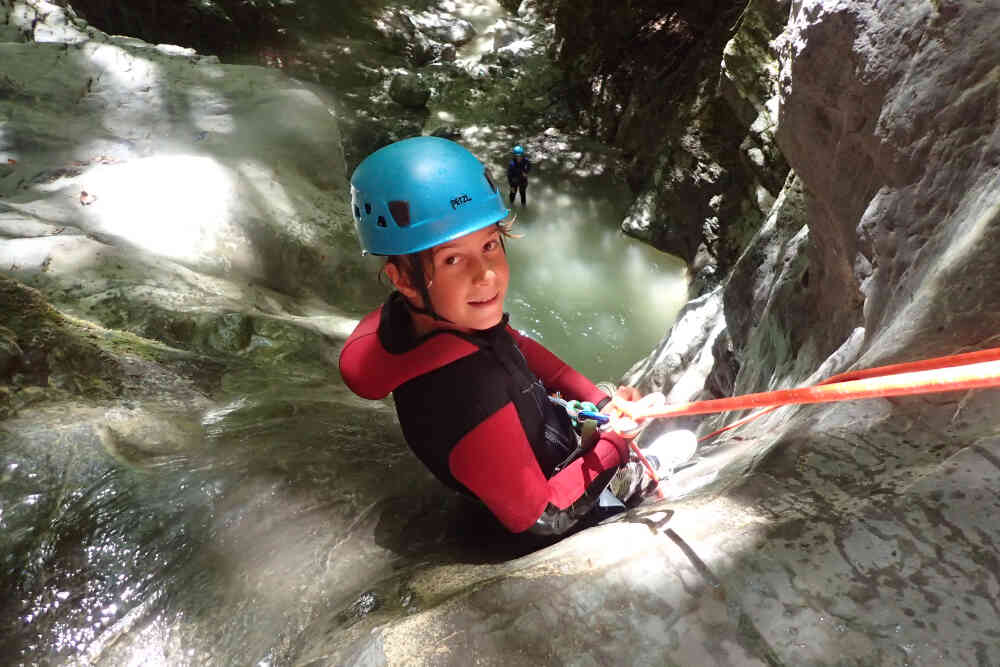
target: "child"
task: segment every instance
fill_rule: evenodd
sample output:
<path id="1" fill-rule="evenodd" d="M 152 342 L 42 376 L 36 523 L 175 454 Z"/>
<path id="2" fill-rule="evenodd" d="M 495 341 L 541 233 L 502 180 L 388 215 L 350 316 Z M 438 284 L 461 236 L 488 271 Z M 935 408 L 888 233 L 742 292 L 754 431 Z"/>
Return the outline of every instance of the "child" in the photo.
<path id="1" fill-rule="evenodd" d="M 510 274 L 503 240 L 509 238 L 508 211 L 482 162 L 458 143 L 425 135 L 400 141 L 374 152 L 359 165 L 352 176 L 352 212 L 364 252 L 388 257 L 383 270 L 396 289 L 383 305 L 362 320 L 347 341 L 340 356 L 340 370 L 346 384 L 363 398 L 380 399 L 392 392 L 405 439 L 422 462 L 445 484 L 480 499 L 509 531 L 561 535 L 589 513 L 616 471 L 629 460 L 628 442 L 616 433 L 600 432 L 592 448 L 572 459 L 579 441 L 565 409 L 548 400 L 550 391 L 603 407 L 611 398 L 541 345 L 509 327 L 503 307 Z M 630 387 L 618 390 L 625 400 L 637 400 L 638 392 Z"/>
<path id="2" fill-rule="evenodd" d="M 520 191 L 520 195 L 522 207 L 526 206 L 526 201 L 527 173 L 532 168 L 529 160 L 525 155 L 525 151 L 521 145 L 515 145 L 512 150 L 512 158 L 509 163 L 507 169 L 507 177 L 510 189 L 509 194 L 510 205 L 513 207 L 517 192 Z"/>

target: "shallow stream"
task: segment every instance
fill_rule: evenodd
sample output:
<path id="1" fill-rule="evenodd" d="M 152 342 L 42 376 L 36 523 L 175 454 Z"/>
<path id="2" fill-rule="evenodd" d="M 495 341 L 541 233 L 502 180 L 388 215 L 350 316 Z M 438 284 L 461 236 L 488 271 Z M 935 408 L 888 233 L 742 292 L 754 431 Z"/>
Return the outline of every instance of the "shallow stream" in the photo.
<path id="1" fill-rule="evenodd" d="M 219 396 L 195 406 L 166 397 L 107 406 L 68 404 L 30 411 L 4 422 L 0 431 L 0 550 L 2 571 L 0 652 L 9 664 L 236 665 L 290 664 L 315 645 L 337 646 L 351 638 L 355 623 L 375 613 L 386 622 L 429 608 L 461 587 L 489 575 L 481 569 L 539 549 L 540 542 L 506 535 L 481 509 L 445 489 L 424 470 L 406 448 L 390 403 L 363 401 L 347 391 L 330 361 L 317 358 L 314 364 L 229 372 Z M 684 265 L 618 232 L 628 195 L 623 183 L 606 172 L 600 147 L 550 137 L 526 142 L 536 162 L 526 208 L 516 205 L 518 239 L 508 243 L 513 278 L 507 304 L 513 322 L 593 379 L 617 379 L 662 338 L 687 295 Z M 498 172 L 506 161 L 504 142 L 469 143 Z"/>

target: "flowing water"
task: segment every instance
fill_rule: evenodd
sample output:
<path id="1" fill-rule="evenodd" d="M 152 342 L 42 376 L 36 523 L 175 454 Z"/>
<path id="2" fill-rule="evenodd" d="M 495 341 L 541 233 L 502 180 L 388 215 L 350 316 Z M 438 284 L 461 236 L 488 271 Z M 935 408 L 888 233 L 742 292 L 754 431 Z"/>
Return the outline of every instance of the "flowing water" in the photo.
<path id="1" fill-rule="evenodd" d="M 69 404 L 34 410 L 0 424 L 0 627 L 0 651 L 4 664 L 243 665 L 292 664 L 312 645 L 337 646 L 361 619 L 377 613 L 387 622 L 433 606 L 443 595 L 410 583 L 430 568 L 502 562 L 539 547 L 536 542 L 507 535 L 478 508 L 440 486 L 412 457 L 402 438 L 390 403 L 358 400 L 341 384 L 333 366 L 318 359 L 313 363 L 227 373 L 221 394 L 211 403 L 151 399 L 107 407 Z M 508 243 L 513 278 L 507 304 L 512 321 L 593 379 L 617 379 L 666 333 L 686 294 L 684 265 L 620 234 L 617 227 L 628 201 L 624 185 L 601 174 L 602 158 L 596 151 L 583 157 L 573 145 L 537 145 L 527 208 L 516 205 L 518 238 Z M 506 160 L 502 141 L 480 155 L 501 170 Z"/>
<path id="2" fill-rule="evenodd" d="M 623 235 L 616 227 L 622 215 L 621 190 L 567 192 L 563 182 L 552 183 L 546 176 L 535 176 L 529 184 L 527 209 L 521 210 L 519 201 L 516 230 L 524 237 L 507 243 L 513 279 L 507 303 L 512 325 L 534 337 L 593 380 L 617 380 L 640 357 L 650 352 L 670 327 L 687 294 L 686 273 L 684 263 Z"/>
<path id="3" fill-rule="evenodd" d="M 473 128 L 460 139 L 488 164 L 504 191 L 507 187 L 504 174 L 512 145 L 523 144 L 534 167 L 529 176 L 527 207 L 522 207 L 518 199 L 511 207 L 517 221 L 515 231 L 524 237 L 507 243 L 512 278 L 506 307 L 511 316 L 511 324 L 549 347 L 571 365 L 595 380 L 619 380 L 633 363 L 653 349 L 669 329 L 687 298 L 687 274 L 684 262 L 620 233 L 619 226 L 631 197 L 625 182 L 614 176 L 611 157 L 600 145 L 556 133 L 526 138 L 515 129 L 501 126 L 503 118 L 497 118 L 497 128 Z M 507 12 L 495 1 L 456 2 L 452 11 L 473 23 L 478 36 L 458 49 L 456 64 L 470 71 L 482 67 L 480 59 L 496 47 L 496 36 L 509 29 Z M 462 110 L 454 100 L 436 99 L 426 126 L 429 131 L 442 122 L 462 125 Z"/>

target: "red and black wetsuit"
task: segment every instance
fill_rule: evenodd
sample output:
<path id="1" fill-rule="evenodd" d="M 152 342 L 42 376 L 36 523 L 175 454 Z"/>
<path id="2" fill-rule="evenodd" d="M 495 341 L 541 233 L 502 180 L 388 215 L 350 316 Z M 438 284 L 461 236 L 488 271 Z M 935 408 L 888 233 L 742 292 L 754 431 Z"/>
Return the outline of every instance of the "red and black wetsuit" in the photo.
<path id="1" fill-rule="evenodd" d="M 380 399 L 392 392 L 405 439 L 422 462 L 445 484 L 479 498 L 511 532 L 562 533 L 588 513 L 618 467 L 628 458 L 628 443 L 614 434 L 603 434 L 592 450 L 566 464 L 578 441 L 565 412 L 548 401 L 548 393 L 558 391 L 568 398 L 598 403 L 608 398 L 587 379 L 536 342 L 508 326 L 506 316 L 498 326 L 469 334 L 443 329 L 417 339 L 405 298 L 395 291 L 383 306 L 366 316 L 350 336 L 340 355 L 340 371 L 348 387 L 363 398 Z"/>

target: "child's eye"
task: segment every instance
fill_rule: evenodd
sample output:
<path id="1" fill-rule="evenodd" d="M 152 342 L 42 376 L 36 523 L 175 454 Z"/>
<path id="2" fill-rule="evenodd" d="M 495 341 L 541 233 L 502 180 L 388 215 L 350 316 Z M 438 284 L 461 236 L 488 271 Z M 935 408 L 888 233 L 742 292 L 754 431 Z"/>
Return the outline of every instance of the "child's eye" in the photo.
<path id="1" fill-rule="evenodd" d="M 500 244 L 498 240 L 494 239 L 489 241 L 485 244 L 484 249 L 487 253 L 495 250 L 499 248 Z"/>
<path id="2" fill-rule="evenodd" d="M 460 259 L 458 255 L 451 255 L 444 258 L 443 264 L 447 265 L 454 265 L 458 263 Z"/>

